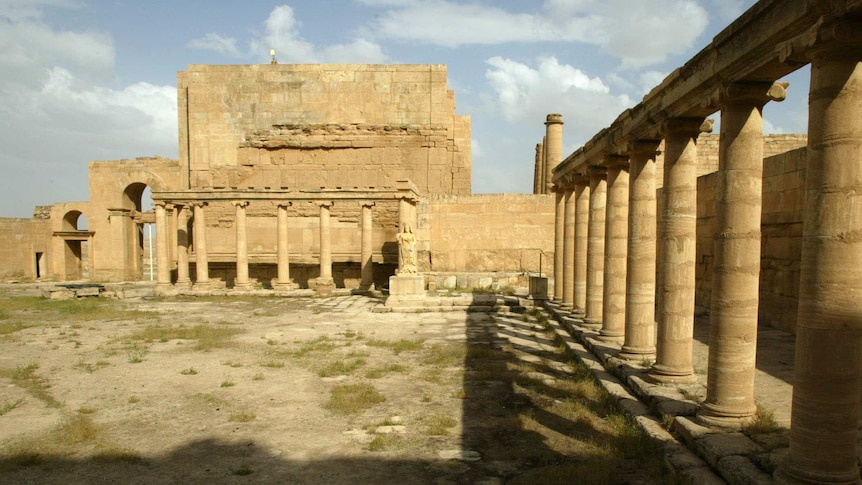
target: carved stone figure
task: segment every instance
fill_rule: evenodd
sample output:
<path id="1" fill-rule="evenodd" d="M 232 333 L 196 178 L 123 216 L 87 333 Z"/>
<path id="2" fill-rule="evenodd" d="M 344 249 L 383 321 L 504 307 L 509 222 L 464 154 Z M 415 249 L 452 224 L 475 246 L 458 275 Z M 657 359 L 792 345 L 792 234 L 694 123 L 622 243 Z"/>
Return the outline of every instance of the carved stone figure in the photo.
<path id="1" fill-rule="evenodd" d="M 417 274 L 415 245 L 416 239 L 410 224 L 406 223 L 402 231 L 396 235 L 399 246 L 399 265 L 398 274 L 402 275 L 407 274 Z"/>

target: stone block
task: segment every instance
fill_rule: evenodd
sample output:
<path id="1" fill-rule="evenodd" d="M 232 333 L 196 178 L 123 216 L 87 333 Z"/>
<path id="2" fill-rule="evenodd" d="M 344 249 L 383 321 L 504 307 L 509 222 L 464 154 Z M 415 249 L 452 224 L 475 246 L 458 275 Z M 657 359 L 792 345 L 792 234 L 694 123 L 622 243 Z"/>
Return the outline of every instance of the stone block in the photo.
<path id="1" fill-rule="evenodd" d="M 389 292 L 391 296 L 424 295 L 424 277 L 419 275 L 407 276 L 408 275 L 402 276 L 397 275 L 389 277 Z"/>

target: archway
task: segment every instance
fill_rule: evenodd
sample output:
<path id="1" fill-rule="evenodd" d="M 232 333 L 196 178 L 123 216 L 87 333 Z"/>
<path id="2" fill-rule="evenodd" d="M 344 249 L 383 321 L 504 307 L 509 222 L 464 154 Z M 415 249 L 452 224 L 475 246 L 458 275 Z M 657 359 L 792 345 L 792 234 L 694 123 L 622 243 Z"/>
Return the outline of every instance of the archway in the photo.
<path id="1" fill-rule="evenodd" d="M 151 258 L 147 250 L 151 241 L 150 236 L 154 237 L 154 217 L 152 211 L 152 201 L 149 187 L 143 183 L 132 183 L 124 189 L 122 199 L 122 208 L 130 214 L 123 229 L 124 233 L 123 238 L 124 270 L 126 280 L 136 281 L 149 278 L 152 268 L 146 264 Z"/>
<path id="2" fill-rule="evenodd" d="M 70 210 L 62 217 L 62 230 L 59 234 L 63 241 L 63 280 L 77 280 L 89 278 L 89 244 L 92 233 L 87 230 L 87 217 L 79 210 Z M 37 265 L 41 264 L 39 255 L 37 255 Z"/>

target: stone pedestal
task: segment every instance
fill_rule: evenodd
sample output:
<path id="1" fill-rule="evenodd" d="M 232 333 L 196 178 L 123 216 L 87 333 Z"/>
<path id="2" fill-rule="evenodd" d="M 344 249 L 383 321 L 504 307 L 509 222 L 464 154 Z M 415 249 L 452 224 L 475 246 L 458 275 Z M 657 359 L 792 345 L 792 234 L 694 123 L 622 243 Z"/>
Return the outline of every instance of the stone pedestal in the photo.
<path id="1" fill-rule="evenodd" d="M 309 280 L 309 287 L 314 291 L 316 296 L 325 297 L 330 296 L 334 293 L 336 286 L 333 278 L 329 277 L 318 277 L 318 278 Z"/>
<path id="2" fill-rule="evenodd" d="M 389 278 L 389 290 L 390 296 L 419 296 L 424 295 L 424 277 L 419 275 L 408 275 L 402 276 L 396 275 Z"/>
<path id="3" fill-rule="evenodd" d="M 533 276 L 529 278 L 529 295 L 532 300 L 548 300 L 548 278 Z"/>

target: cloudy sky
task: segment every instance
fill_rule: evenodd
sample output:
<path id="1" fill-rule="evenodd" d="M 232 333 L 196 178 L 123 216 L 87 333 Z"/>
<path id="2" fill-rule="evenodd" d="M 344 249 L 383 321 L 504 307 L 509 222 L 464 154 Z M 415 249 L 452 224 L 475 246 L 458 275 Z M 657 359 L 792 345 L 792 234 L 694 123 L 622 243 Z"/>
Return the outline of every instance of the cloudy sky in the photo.
<path id="1" fill-rule="evenodd" d="M 457 113 L 473 116 L 473 192 L 530 192 L 535 146 L 543 134 L 545 114 L 558 111 L 564 118 L 564 156 L 570 153 L 708 43 L 714 35 L 755 2 L 751 0 L 288 0 L 277 2 L 257 0 L 0 0 L 0 217 L 30 217 L 34 205 L 88 199 L 87 161 L 158 155 L 177 158 L 176 73 L 190 64 L 240 64 L 269 62 L 269 48 L 276 47 L 280 63 L 447 63 L 450 87 L 456 91 Z M 807 70 L 792 74 L 788 100 L 765 107 L 766 131 L 781 133 L 806 131 Z"/>

